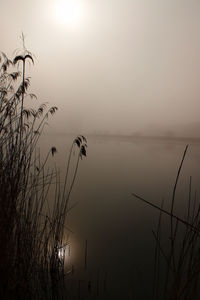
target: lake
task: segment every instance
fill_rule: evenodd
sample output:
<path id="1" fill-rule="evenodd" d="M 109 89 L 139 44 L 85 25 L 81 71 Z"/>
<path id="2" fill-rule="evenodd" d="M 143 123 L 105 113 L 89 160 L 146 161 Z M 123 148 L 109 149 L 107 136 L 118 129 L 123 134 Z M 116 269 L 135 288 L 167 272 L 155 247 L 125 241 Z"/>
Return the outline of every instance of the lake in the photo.
<path id="1" fill-rule="evenodd" d="M 72 264 L 75 270 L 74 275 L 70 275 L 72 283 L 74 278 L 81 278 L 83 282 L 90 279 L 94 285 L 94 290 L 98 288 L 99 298 L 107 289 L 108 298 L 103 295 L 101 299 L 126 299 L 151 299 L 153 287 L 153 278 L 155 243 L 152 232 L 157 226 L 159 215 L 159 211 L 140 201 L 131 194 L 135 193 L 158 206 L 164 201 L 164 208 L 169 210 L 172 196 L 173 187 L 185 147 L 188 143 L 189 146 L 178 183 L 175 207 L 176 214 L 184 217 L 187 213 L 187 206 L 190 176 L 192 176 L 192 198 L 195 193 L 199 194 L 200 164 L 200 140 L 190 139 L 141 138 L 109 136 L 87 136 L 88 143 L 87 156 L 80 163 L 78 173 L 70 201 L 70 205 L 77 203 L 68 215 L 66 230 L 69 234 L 70 253 L 66 253 L 66 270 L 70 270 Z M 70 147 L 74 137 L 63 134 L 44 134 L 41 139 L 40 144 L 43 152 L 47 152 L 51 146 L 55 146 L 58 152 L 51 162 L 56 163 L 63 174 L 66 165 Z M 87 269 L 84 268 L 85 260 L 85 245 L 87 239 Z M 163 225 L 168 227 L 166 218 Z M 81 288 L 85 284 L 81 282 Z"/>

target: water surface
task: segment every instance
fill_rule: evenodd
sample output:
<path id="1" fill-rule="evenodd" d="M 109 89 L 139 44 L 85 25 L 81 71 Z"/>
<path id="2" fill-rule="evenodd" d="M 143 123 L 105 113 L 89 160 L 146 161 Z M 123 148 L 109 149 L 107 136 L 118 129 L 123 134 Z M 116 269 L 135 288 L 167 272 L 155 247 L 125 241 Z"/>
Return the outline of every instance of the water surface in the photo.
<path id="1" fill-rule="evenodd" d="M 184 216 L 187 212 L 187 204 L 189 189 L 189 179 L 192 175 L 192 198 L 196 190 L 199 194 L 200 162 L 200 143 L 196 140 L 175 139 L 171 140 L 143 138 L 88 136 L 88 142 L 87 157 L 81 161 L 76 182 L 70 200 L 70 204 L 79 203 L 68 214 L 67 227 L 74 233 L 70 233 L 70 255 L 67 259 L 67 269 L 72 263 L 81 277 L 90 278 L 94 281 L 99 277 L 101 293 L 103 289 L 103 284 L 105 277 L 108 288 L 115 290 L 119 297 L 123 294 L 123 299 L 130 299 L 134 296 L 138 299 L 149 299 L 152 289 L 155 243 L 152 232 L 157 226 L 159 212 L 132 196 L 133 192 L 158 205 L 164 200 L 164 208 L 169 209 L 174 184 L 176 176 L 186 144 L 190 143 L 178 184 L 175 208 L 176 214 Z M 44 135 L 41 141 L 43 152 L 52 146 L 56 146 L 58 152 L 55 159 L 62 172 L 64 172 L 71 143 L 74 137 L 63 135 Z M 88 243 L 87 270 L 84 272 L 84 249 L 86 238 Z"/>

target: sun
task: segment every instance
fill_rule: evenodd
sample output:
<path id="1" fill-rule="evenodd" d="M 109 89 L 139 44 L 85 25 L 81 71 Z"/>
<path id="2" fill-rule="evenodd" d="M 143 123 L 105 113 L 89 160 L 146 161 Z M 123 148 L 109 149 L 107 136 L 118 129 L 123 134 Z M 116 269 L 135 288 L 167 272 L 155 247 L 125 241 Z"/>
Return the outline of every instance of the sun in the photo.
<path id="1" fill-rule="evenodd" d="M 81 22 L 83 17 L 83 7 L 79 1 L 77 0 L 57 0 L 55 4 L 55 9 L 54 13 L 57 20 L 61 25 L 74 26 L 80 25 Z"/>

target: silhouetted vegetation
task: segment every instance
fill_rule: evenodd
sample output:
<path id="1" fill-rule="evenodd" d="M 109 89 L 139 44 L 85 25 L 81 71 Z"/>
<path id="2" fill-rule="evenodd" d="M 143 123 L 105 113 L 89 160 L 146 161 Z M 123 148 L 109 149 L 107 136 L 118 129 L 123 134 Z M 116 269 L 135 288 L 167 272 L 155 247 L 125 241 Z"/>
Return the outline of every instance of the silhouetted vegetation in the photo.
<path id="1" fill-rule="evenodd" d="M 65 249 L 67 242 L 64 230 L 65 222 L 68 210 L 68 200 L 73 187 L 80 159 L 86 155 L 87 142 L 84 136 L 79 136 L 73 141 L 67 165 L 64 186 L 60 183 L 59 171 L 56 167 L 52 169 L 47 167 L 48 161 L 56 152 L 56 146 L 51 148 L 42 162 L 37 145 L 48 117 L 55 114 L 57 107 L 47 108 L 45 103 L 36 108 L 25 108 L 26 100 L 36 98 L 35 94 L 29 94 L 30 78 L 27 78 L 25 70 L 27 62 L 34 63 L 33 55 L 25 49 L 11 61 L 3 52 L 0 56 L 0 299 L 65 299 L 64 270 Z M 69 175 L 70 163 L 75 150 L 74 159 L 76 159 L 76 166 L 70 179 Z M 53 205 L 50 206 L 48 202 L 50 189 L 54 196 Z"/>
<path id="2" fill-rule="evenodd" d="M 169 211 L 163 208 L 163 202 L 160 207 L 135 194 L 132 195 L 160 212 L 157 230 L 152 232 L 156 242 L 155 259 L 154 280 L 153 299 L 165 299 L 176 300 L 185 299 L 192 300 L 199 299 L 200 291 L 199 285 L 200 283 L 200 220 L 200 205 L 197 198 L 197 192 L 195 191 L 192 198 L 192 178 L 190 176 L 188 192 L 187 213 L 185 217 L 177 216 L 174 212 L 174 208 L 176 197 L 176 191 L 179 178 L 183 163 L 187 152 L 188 146 L 186 146 L 177 174 L 172 195 L 171 207 Z M 162 229 L 162 220 L 166 222 Z M 169 228 L 164 233 L 163 229 Z"/>

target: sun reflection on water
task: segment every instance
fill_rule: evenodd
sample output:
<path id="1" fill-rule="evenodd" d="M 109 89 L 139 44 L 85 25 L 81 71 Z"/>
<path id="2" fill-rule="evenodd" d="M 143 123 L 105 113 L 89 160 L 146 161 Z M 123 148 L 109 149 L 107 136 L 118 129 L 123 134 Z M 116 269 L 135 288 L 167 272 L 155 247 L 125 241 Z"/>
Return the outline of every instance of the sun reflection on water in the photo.
<path id="1" fill-rule="evenodd" d="M 66 260 L 66 259 L 68 260 L 70 256 L 70 250 L 71 252 L 70 246 L 71 245 L 67 244 L 66 245 L 59 247 L 58 251 L 58 255 L 59 259 L 64 260 L 62 259 Z"/>

